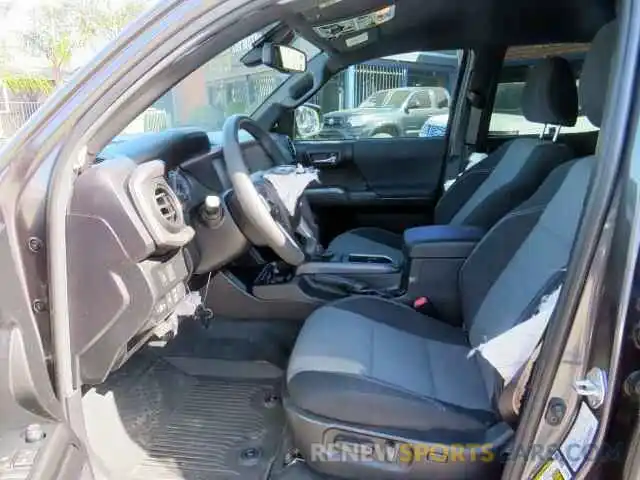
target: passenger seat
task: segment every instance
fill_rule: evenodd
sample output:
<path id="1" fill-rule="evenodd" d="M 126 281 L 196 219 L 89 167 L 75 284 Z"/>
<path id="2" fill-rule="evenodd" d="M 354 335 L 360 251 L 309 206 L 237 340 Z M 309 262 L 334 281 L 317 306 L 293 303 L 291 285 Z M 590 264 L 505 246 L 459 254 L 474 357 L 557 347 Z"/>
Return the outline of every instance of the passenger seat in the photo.
<path id="1" fill-rule="evenodd" d="M 572 157 L 572 152 L 567 146 L 536 138 L 519 138 L 504 144 L 482 161 L 462 174 L 441 199 L 435 208 L 435 224 L 444 224 L 476 226 L 488 229 L 504 215 L 528 198 L 540 185 L 552 169 Z M 522 97 L 522 112 L 527 120 L 547 125 L 574 126 L 578 112 L 578 96 L 575 77 L 568 62 L 561 57 L 551 57 L 541 62 L 530 70 Z M 364 227 L 348 231 L 336 237 L 329 245 L 327 250 L 340 258 L 350 254 L 388 255 L 397 264 L 402 263 L 402 235 L 381 229 Z"/>

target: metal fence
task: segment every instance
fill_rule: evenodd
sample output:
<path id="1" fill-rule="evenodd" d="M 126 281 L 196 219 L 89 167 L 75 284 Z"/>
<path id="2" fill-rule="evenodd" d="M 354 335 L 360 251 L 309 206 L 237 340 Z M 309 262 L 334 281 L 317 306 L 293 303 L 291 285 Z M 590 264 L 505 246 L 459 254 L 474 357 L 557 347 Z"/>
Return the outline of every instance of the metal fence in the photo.
<path id="1" fill-rule="evenodd" d="M 40 102 L 11 102 L 5 102 L 0 111 L 0 139 L 7 139 L 13 136 L 23 124 L 27 122 L 32 115 L 40 108 L 41 104 Z"/>
<path id="2" fill-rule="evenodd" d="M 318 92 L 309 99 L 309 103 L 318 104 L 321 108 L 323 113 L 355 107 L 377 91 L 397 88 L 407 86 L 409 70 L 406 65 L 399 63 L 391 64 L 366 63 L 353 66 L 334 77 Z"/>

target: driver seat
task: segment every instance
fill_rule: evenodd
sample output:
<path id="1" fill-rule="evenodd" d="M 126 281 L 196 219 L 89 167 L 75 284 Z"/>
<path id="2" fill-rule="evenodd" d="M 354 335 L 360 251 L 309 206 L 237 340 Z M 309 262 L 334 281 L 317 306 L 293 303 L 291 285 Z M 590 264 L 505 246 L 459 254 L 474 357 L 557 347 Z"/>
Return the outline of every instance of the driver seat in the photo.
<path id="1" fill-rule="evenodd" d="M 573 156 L 568 146 L 536 138 L 523 137 L 504 144 L 486 158 L 464 172 L 438 202 L 435 211 L 435 224 L 467 225 L 488 229 L 504 215 L 526 199 L 535 191 L 552 169 Z M 563 58 L 551 56 L 530 69 L 522 97 L 522 111 L 527 120 L 544 124 L 567 126 L 575 125 L 578 112 L 578 106 L 576 82 L 570 64 Z M 378 228 L 365 227 L 352 230 L 339 235 L 330 242 L 326 249 L 338 258 L 345 258 L 350 254 L 382 255 L 391 258 L 398 266 L 403 262 L 402 245 L 402 235 Z"/>
<path id="2" fill-rule="evenodd" d="M 475 349 L 529 319 L 543 298 L 560 284 L 576 235 L 595 162 L 594 156 L 570 161 L 556 168 L 529 200 L 500 220 L 487 234 L 461 268 L 458 292 L 463 312 L 464 328 L 455 327 L 421 314 L 405 305 L 377 297 L 350 297 L 317 309 L 306 321 L 294 346 L 287 372 L 287 393 L 284 402 L 295 445 L 313 468 L 328 474 L 357 478 L 488 478 L 500 465 L 497 459 L 513 432 L 500 415 L 498 405 L 505 381 L 491 362 Z M 600 125 L 616 33 L 613 22 L 598 32 L 584 65 L 580 86 L 585 112 L 593 125 Z M 364 460 L 341 454 L 338 445 L 362 446 L 361 452 L 381 452 L 387 456 Z M 529 355 L 517 341 L 499 350 L 500 361 L 512 361 Z"/>

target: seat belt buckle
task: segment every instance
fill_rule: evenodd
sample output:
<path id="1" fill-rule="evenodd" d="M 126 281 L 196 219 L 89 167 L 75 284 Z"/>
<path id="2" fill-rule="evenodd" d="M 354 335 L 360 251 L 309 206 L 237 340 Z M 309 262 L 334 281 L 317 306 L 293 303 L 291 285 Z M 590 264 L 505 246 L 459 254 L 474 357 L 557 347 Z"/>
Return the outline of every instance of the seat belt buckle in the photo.
<path id="1" fill-rule="evenodd" d="M 435 318 L 439 317 L 437 309 L 435 307 L 428 297 L 424 296 L 420 296 L 414 300 L 412 305 L 414 309 L 418 312 L 431 317 Z"/>
<path id="2" fill-rule="evenodd" d="M 424 296 L 423 296 L 416 298 L 413 302 L 413 308 L 417 310 L 418 310 L 423 307 L 429 303 L 429 299 Z"/>

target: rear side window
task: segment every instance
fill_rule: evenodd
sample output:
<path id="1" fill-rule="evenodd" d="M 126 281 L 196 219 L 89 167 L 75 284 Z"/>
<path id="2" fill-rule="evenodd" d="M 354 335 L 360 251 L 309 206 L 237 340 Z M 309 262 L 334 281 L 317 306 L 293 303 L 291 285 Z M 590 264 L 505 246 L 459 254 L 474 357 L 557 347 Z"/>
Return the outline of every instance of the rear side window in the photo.
<path id="1" fill-rule="evenodd" d="M 494 137 L 505 136 L 522 136 L 539 135 L 544 127 L 540 124 L 528 121 L 522 113 L 521 102 L 528 70 L 538 62 L 550 56 L 559 56 L 568 60 L 572 65 L 576 78 L 579 78 L 584 57 L 589 47 L 589 44 L 550 44 L 528 46 L 512 47 L 507 50 L 495 96 L 489 128 L 489 135 Z M 580 133 L 598 130 L 580 111 L 575 127 L 562 127 L 561 133 Z M 547 133 L 555 126 L 548 126 Z"/>
<path id="2" fill-rule="evenodd" d="M 296 133 L 297 138 L 307 140 L 364 140 L 372 138 L 392 138 L 417 137 L 428 120 L 433 119 L 446 128 L 453 90 L 457 82 L 462 51 L 413 52 L 385 57 L 352 66 L 332 77 L 307 104 L 321 113 L 321 132 L 307 136 Z"/>

